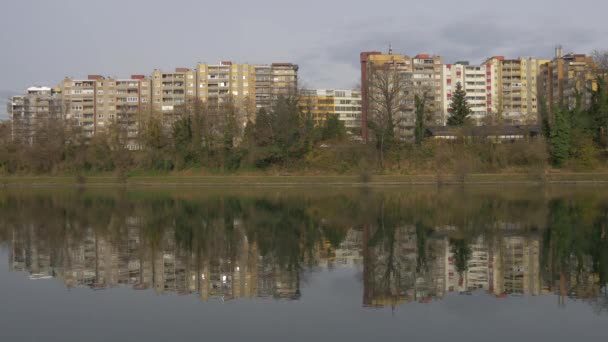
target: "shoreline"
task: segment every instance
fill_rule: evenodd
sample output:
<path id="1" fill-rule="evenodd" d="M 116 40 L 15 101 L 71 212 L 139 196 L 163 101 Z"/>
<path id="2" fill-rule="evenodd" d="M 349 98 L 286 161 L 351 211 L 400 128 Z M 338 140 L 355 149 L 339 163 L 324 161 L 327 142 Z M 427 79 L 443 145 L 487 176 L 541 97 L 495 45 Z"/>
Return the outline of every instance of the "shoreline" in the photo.
<path id="1" fill-rule="evenodd" d="M 465 176 L 449 175 L 373 175 L 368 182 L 362 181 L 360 176 L 345 175 L 341 176 L 262 176 L 233 175 L 215 176 L 170 175 L 148 176 L 136 176 L 120 179 L 115 176 L 91 176 L 78 179 L 74 176 L 16 176 L 0 177 L 0 187 L 72 186 L 93 187 L 121 186 L 136 187 L 153 187 L 157 186 L 168 187 L 194 186 L 199 187 L 264 187 L 268 186 L 279 187 L 326 186 L 337 187 L 361 187 L 366 186 L 379 187 L 444 185 L 448 186 L 461 185 L 548 185 L 552 184 L 575 185 L 608 185 L 608 173 L 549 173 L 541 174 L 469 174 Z"/>

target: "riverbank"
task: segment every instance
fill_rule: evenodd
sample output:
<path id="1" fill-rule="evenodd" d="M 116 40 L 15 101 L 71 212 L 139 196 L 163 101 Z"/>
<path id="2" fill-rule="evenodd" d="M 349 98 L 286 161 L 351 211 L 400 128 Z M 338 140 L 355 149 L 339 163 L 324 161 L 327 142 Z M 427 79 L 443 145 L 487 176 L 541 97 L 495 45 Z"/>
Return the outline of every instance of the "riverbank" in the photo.
<path id="1" fill-rule="evenodd" d="M 503 174 L 435 175 L 374 175 L 369 177 L 355 176 L 317 176 L 277 175 L 258 175 L 254 176 L 240 175 L 212 176 L 178 175 L 165 175 L 118 177 L 110 175 L 98 175 L 87 177 L 61 176 L 16 176 L 0 177 L 0 186 L 8 187 L 25 186 L 86 186 L 97 187 L 102 186 L 203 186 L 226 187 L 234 186 L 239 187 L 248 186 L 252 187 L 263 186 L 390 186 L 417 185 L 428 185 L 495 184 L 608 184 L 608 173 L 572 173 L 550 172 L 542 174 L 519 174 L 515 173 Z"/>

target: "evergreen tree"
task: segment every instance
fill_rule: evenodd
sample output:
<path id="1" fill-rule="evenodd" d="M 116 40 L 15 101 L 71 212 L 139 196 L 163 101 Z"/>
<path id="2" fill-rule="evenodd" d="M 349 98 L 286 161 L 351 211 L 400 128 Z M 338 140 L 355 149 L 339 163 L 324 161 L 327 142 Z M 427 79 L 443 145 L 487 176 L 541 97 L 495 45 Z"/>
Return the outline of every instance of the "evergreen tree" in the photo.
<path id="1" fill-rule="evenodd" d="M 321 139 L 326 140 L 341 139 L 345 137 L 346 133 L 346 130 L 342 121 L 340 121 L 338 115 L 328 115 L 327 119 L 326 119 L 322 128 Z"/>
<path id="2" fill-rule="evenodd" d="M 173 138 L 176 160 L 178 168 L 185 168 L 192 162 L 193 158 L 191 145 L 193 136 L 192 129 L 192 121 L 189 115 L 181 118 L 174 123 L 173 128 Z"/>
<path id="3" fill-rule="evenodd" d="M 420 145 L 424 139 L 425 133 L 425 126 L 424 119 L 426 108 L 426 95 L 421 97 L 417 95 L 415 97 L 415 114 L 416 118 L 415 127 L 415 144 Z"/>
<path id="4" fill-rule="evenodd" d="M 553 163 L 557 166 L 562 166 L 565 161 L 570 157 L 571 141 L 571 136 L 572 130 L 569 111 L 565 110 L 561 108 L 557 108 L 554 113 L 555 119 L 554 125 L 551 129 L 551 135 L 550 139 L 551 147 L 551 155 Z"/>
<path id="5" fill-rule="evenodd" d="M 542 133 L 544 137 L 549 138 L 551 135 L 551 124 L 549 114 L 549 109 L 548 107 L 545 99 L 541 97 L 541 98 L 538 99 L 540 103 L 539 118 L 540 118 L 541 128 Z"/>
<path id="6" fill-rule="evenodd" d="M 456 90 L 453 94 L 452 99 L 449 110 L 450 116 L 447 121 L 448 126 L 463 126 L 469 121 L 469 117 L 471 113 L 471 110 L 466 99 L 466 93 L 462 87 L 463 86 L 458 82 Z"/>
<path id="7" fill-rule="evenodd" d="M 592 98 L 592 104 L 590 109 L 592 117 L 594 121 L 594 137 L 599 146 L 608 147 L 608 84 L 606 77 L 600 76 L 598 79 L 597 91 L 594 92 Z"/>

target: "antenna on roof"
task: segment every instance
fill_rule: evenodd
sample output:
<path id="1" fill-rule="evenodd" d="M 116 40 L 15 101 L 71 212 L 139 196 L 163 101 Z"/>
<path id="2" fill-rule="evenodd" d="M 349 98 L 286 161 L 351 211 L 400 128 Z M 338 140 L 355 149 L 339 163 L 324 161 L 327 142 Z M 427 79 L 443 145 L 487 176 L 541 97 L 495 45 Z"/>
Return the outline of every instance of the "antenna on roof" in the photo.
<path id="1" fill-rule="evenodd" d="M 391 55 L 393 54 L 392 45 L 390 42 L 389 45 L 388 54 Z"/>

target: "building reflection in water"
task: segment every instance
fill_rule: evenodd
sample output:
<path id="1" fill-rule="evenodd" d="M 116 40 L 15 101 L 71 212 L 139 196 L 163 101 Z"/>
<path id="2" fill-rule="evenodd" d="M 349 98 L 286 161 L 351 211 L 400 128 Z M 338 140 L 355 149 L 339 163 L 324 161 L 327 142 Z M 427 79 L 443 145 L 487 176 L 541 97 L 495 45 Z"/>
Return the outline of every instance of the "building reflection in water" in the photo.
<path id="1" fill-rule="evenodd" d="M 486 221 L 455 219 L 460 225 L 432 220 L 414 218 L 398 205 L 389 210 L 382 204 L 378 210 L 374 209 L 354 217 L 344 212 L 334 212 L 329 216 L 309 202 L 232 201 L 233 211 L 222 202 L 220 214 L 209 214 L 220 209 L 215 203 L 211 209 L 194 214 L 192 210 L 206 203 L 186 203 L 181 207 L 171 206 L 151 220 L 147 215 L 134 215 L 139 211 L 133 206 L 119 215 L 114 213 L 115 205 L 88 208 L 109 216 L 100 223 L 67 215 L 47 221 L 34 219 L 36 202 L 29 203 L 33 211 L 16 218 L 1 221 L 4 239 L 10 240 L 10 267 L 12 271 L 28 272 L 32 280 L 58 278 L 69 288 L 86 287 L 96 290 L 124 286 L 139 290 L 151 289 L 160 294 L 196 295 L 203 300 L 216 299 L 228 300 L 263 297 L 295 300 L 302 296 L 300 285 L 304 271 L 342 267 L 356 268 L 362 275 L 363 289 L 362 304 L 369 307 L 396 306 L 411 302 L 428 303 L 439 300 L 451 293 L 467 295 L 475 291 L 484 291 L 500 299 L 511 296 L 556 294 L 561 306 L 567 298 L 587 301 L 600 310 L 606 310 L 608 303 L 605 284 L 608 256 L 607 211 L 593 211 L 594 217 L 585 217 L 586 223 L 576 223 L 580 213 L 560 218 L 578 205 L 558 200 L 547 201 L 546 219 L 535 221 L 507 222 L 490 214 Z M 57 202 L 51 202 L 51 212 L 70 211 Z M 159 220 L 168 211 L 174 215 Z M 4 202 L 3 212 L 12 208 Z"/>

